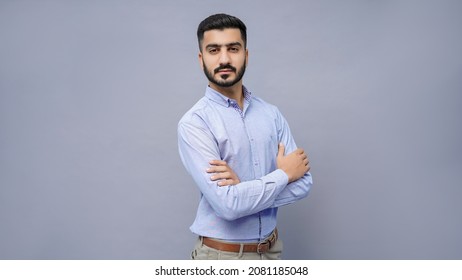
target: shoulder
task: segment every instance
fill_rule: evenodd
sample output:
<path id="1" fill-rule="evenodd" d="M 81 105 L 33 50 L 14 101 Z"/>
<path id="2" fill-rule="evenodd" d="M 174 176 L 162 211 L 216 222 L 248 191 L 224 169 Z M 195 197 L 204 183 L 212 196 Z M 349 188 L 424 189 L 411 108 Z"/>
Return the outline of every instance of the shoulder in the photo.
<path id="1" fill-rule="evenodd" d="M 280 116 L 281 114 L 277 106 L 268 102 L 261 98 L 257 96 L 252 95 L 252 103 L 256 105 L 255 106 L 264 110 L 269 114 L 276 116 Z"/>
<path id="2" fill-rule="evenodd" d="M 266 119 L 266 120 L 271 121 L 274 123 L 278 130 L 282 130 L 288 126 L 287 122 L 284 116 L 276 105 L 270 103 L 257 96 L 252 96 L 252 104 L 255 105 L 256 110 L 259 111 L 257 115 L 264 115 Z"/>
<path id="3" fill-rule="evenodd" d="M 186 112 L 178 122 L 177 131 L 180 137 L 189 137 L 192 135 L 201 135 L 202 138 L 205 134 L 208 137 L 212 137 L 212 131 L 214 126 L 216 126 L 216 119 L 220 118 L 217 116 L 216 107 L 214 103 L 210 101 L 207 97 L 202 97 L 199 101 Z"/>
<path id="4" fill-rule="evenodd" d="M 207 99 L 203 97 L 195 103 L 181 118 L 178 123 L 178 126 L 197 123 L 202 119 L 202 116 L 206 115 L 208 110 L 209 110 L 209 105 Z"/>

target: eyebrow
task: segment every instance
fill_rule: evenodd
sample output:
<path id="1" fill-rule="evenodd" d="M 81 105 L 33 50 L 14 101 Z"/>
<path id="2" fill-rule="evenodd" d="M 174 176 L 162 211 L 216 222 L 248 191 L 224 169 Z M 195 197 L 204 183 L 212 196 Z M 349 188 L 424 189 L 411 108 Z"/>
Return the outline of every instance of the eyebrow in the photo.
<path id="1" fill-rule="evenodd" d="M 226 45 L 220 44 L 222 45 L 218 44 L 208 44 L 206 47 L 206 49 L 211 48 L 216 48 L 224 46 L 229 47 L 236 46 L 240 46 L 241 48 L 242 44 L 239 42 L 231 42 L 233 43 L 224 44 Z"/>

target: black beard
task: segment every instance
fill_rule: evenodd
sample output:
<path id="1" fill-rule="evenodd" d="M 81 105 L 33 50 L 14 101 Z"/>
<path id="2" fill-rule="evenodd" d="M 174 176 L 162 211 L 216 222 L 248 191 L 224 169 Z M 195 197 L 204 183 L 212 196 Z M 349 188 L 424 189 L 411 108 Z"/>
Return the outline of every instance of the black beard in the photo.
<path id="1" fill-rule="evenodd" d="M 223 81 L 216 80 L 213 75 L 206 66 L 204 61 L 203 65 L 204 67 L 203 69 L 206 76 L 210 82 L 217 85 L 221 87 L 230 87 L 234 85 L 239 82 L 242 78 L 245 72 L 246 66 L 244 62 L 243 66 L 238 70 L 236 77 L 234 80 L 227 81 L 229 75 L 227 74 L 220 75 L 223 80 Z M 226 65 L 222 65 L 215 69 L 214 70 L 214 74 L 218 73 L 221 70 L 227 69 L 232 70 L 235 74 L 237 69 L 229 64 Z"/>

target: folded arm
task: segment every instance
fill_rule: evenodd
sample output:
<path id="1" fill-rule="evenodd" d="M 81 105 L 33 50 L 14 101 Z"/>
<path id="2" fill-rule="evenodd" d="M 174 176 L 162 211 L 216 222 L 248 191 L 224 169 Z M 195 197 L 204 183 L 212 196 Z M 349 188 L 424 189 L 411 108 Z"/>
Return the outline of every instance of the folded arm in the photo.
<path id="1" fill-rule="evenodd" d="M 205 126 L 203 128 L 200 124 L 180 123 L 178 129 L 179 152 L 184 165 L 198 186 L 202 194 L 214 210 L 217 215 L 227 220 L 233 220 L 256 213 L 273 206 L 278 196 L 288 184 L 288 177 L 284 171 L 278 169 L 258 179 L 239 183 L 234 185 L 219 186 L 216 181 L 211 180 L 211 174 L 206 171 L 211 167 L 210 162 L 221 158 L 217 144 L 213 137 Z"/>
<path id="2" fill-rule="evenodd" d="M 310 167 L 308 157 L 304 154 L 303 150 L 298 149 L 291 154 L 284 156 L 284 146 L 280 144 L 277 158 L 278 168 L 286 172 L 289 178 L 289 183 L 281 192 L 276 199 L 272 207 L 277 207 L 289 204 L 301 199 L 308 195 L 312 181 L 311 174 L 309 173 Z M 217 185 L 220 186 L 236 185 L 240 183 L 240 180 L 237 175 L 225 161 L 219 160 L 214 160 L 210 162 L 211 167 L 207 169 L 207 172 L 211 174 L 210 179 L 213 181 L 217 181 Z M 290 164 L 297 161 L 291 161 L 289 157 L 297 155 L 297 152 L 302 160 L 297 162 L 301 163 L 307 167 L 298 169 L 301 171 L 306 170 L 304 173 L 296 175 L 289 174 L 297 169 L 290 169 L 290 167 L 283 164 Z M 295 176 L 291 180 L 291 175 Z"/>
<path id="3" fill-rule="evenodd" d="M 235 173 L 226 169 L 226 165 L 212 162 L 216 160 L 221 161 L 220 151 L 217 143 L 206 124 L 202 123 L 200 118 L 189 122 L 180 122 L 178 129 L 179 152 L 184 165 L 198 186 L 202 194 L 218 216 L 228 220 L 232 220 L 259 212 L 270 207 L 277 207 L 291 203 L 301 199 L 308 195 L 312 182 L 308 158 L 302 150 L 297 148 L 288 126 L 282 115 L 278 111 L 278 140 L 284 145 L 279 147 L 277 158 L 277 169 L 255 180 L 241 182 Z"/>
<path id="4" fill-rule="evenodd" d="M 299 200 L 306 197 L 309 193 L 311 189 L 313 182 L 312 177 L 309 171 L 311 167 L 310 167 L 308 163 L 308 170 L 299 178 L 290 182 L 279 194 L 274 203 L 271 207 L 279 207 L 285 205 L 290 204 Z M 284 144 L 285 148 L 285 154 L 289 154 L 297 150 L 297 146 L 294 139 L 289 126 L 286 120 L 281 113 L 277 111 L 278 138 L 280 142 Z"/>

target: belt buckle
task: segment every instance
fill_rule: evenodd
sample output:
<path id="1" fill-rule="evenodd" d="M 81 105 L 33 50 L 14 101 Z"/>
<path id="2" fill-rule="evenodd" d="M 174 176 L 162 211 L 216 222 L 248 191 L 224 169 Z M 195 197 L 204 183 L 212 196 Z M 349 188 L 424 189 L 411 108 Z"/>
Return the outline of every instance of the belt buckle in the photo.
<path id="1" fill-rule="evenodd" d="M 259 254 L 261 254 L 266 253 L 261 250 L 262 248 L 260 247 L 269 243 L 267 239 L 266 241 L 263 242 L 259 242 L 257 245 L 257 253 Z"/>

